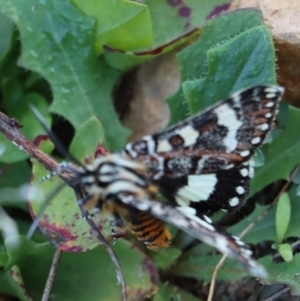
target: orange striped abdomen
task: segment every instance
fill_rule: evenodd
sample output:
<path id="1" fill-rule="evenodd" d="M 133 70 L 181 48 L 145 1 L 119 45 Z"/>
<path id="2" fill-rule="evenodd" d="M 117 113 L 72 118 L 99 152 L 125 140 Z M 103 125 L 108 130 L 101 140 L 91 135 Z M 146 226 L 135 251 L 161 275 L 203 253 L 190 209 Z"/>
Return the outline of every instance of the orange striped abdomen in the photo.
<path id="1" fill-rule="evenodd" d="M 155 251 L 162 248 L 167 248 L 171 244 L 172 236 L 168 230 L 163 222 L 153 217 L 145 212 L 133 210 L 129 210 L 127 215 L 123 215 L 126 221 L 128 227 L 131 232 L 150 249 Z"/>

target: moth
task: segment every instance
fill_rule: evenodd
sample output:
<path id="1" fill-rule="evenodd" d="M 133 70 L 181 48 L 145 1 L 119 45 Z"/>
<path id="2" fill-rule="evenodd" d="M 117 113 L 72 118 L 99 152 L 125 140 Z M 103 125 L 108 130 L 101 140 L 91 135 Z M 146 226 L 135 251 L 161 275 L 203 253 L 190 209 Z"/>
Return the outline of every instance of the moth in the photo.
<path id="1" fill-rule="evenodd" d="M 115 226 L 127 228 L 150 249 L 155 250 L 170 247 L 172 237 L 165 224 L 171 224 L 200 240 L 212 246 L 229 257 L 241 263 L 252 274 L 261 277 L 266 275 L 265 270 L 252 259 L 249 247 L 238 238 L 231 235 L 222 228 L 214 224 L 208 216 L 220 210 L 232 212 L 237 210 L 242 206 L 249 191 L 249 184 L 254 172 L 251 159 L 254 153 L 263 143 L 273 124 L 284 89 L 278 86 L 255 86 L 254 87 L 236 92 L 228 98 L 185 120 L 158 133 L 145 136 L 139 140 L 126 145 L 122 152 L 105 154 L 98 158 L 94 162 L 83 167 L 72 168 L 76 175 L 73 184 L 79 186 L 85 196 L 77 202 L 82 209 L 92 215 L 99 214 L 108 214 Z M 163 203 L 158 200 L 158 194 L 162 194 L 169 202 Z"/>

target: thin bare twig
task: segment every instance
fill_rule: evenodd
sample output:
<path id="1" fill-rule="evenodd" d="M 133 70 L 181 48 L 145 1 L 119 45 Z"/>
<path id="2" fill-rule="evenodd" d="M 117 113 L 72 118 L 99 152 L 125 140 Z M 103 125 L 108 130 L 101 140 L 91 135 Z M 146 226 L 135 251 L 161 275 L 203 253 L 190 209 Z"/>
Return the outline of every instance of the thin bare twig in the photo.
<path id="1" fill-rule="evenodd" d="M 215 285 L 217 275 L 218 271 L 221 267 L 225 260 L 227 256 L 225 255 L 224 254 L 217 264 L 214 270 L 211 281 L 209 292 L 208 296 L 207 301 L 211 301 L 213 297 Z"/>
<path id="2" fill-rule="evenodd" d="M 52 287 L 55 277 L 56 273 L 60 260 L 62 253 L 63 252 L 58 249 L 56 249 L 56 251 L 54 255 L 50 271 L 49 272 L 49 273 L 45 287 L 41 301 L 48 301 L 50 297 Z"/>
<path id="3" fill-rule="evenodd" d="M 273 207 L 277 202 L 281 195 L 281 194 L 285 192 L 298 172 L 300 167 L 300 165 L 298 164 L 289 179 L 282 188 L 275 198 L 270 206 L 263 212 L 252 222 L 243 230 L 239 236 L 239 238 L 242 238 L 245 234 L 249 232 L 252 227 L 259 222 L 262 218 L 266 216 L 266 215 Z M 224 254 L 216 266 L 213 273 L 212 277 L 208 296 L 207 301 L 212 301 L 215 285 L 217 275 L 218 271 L 222 265 L 225 260 L 227 256 L 225 255 Z M 269 299 L 272 300 L 274 299 Z"/>

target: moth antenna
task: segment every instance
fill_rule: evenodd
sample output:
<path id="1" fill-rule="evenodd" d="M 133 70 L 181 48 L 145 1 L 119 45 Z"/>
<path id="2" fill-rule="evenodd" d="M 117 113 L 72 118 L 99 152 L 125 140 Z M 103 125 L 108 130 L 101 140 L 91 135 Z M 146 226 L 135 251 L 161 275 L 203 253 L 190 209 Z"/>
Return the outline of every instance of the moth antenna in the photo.
<path id="1" fill-rule="evenodd" d="M 49 173 L 39 179 L 37 183 L 40 184 L 40 183 L 50 179 L 55 176 L 59 175 L 64 169 L 69 169 L 76 174 L 77 172 L 77 170 L 72 167 L 68 162 L 66 162 L 64 161 L 60 163 L 56 169 Z"/>
<path id="2" fill-rule="evenodd" d="M 35 116 L 38 120 L 42 127 L 46 132 L 53 143 L 60 153 L 62 155 L 66 158 L 73 162 L 79 166 L 83 167 L 83 166 L 80 161 L 75 158 L 72 154 L 70 154 L 62 144 L 55 134 L 49 128 L 44 118 L 36 107 L 31 103 L 29 103 L 29 106 L 31 110 Z"/>
<path id="3" fill-rule="evenodd" d="M 61 190 L 67 186 L 68 185 L 64 182 L 63 182 L 53 191 L 51 193 L 44 203 L 42 205 L 37 215 L 29 229 L 27 233 L 26 238 L 27 240 L 31 239 L 32 236 L 38 225 L 40 221 L 41 217 L 52 200 Z"/>

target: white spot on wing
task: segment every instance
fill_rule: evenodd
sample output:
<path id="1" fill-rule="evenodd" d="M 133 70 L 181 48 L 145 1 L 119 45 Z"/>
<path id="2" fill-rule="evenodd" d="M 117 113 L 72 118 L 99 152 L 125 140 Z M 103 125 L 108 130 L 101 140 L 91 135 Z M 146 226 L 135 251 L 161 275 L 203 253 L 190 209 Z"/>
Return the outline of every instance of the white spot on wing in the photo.
<path id="1" fill-rule="evenodd" d="M 227 104 L 223 104 L 221 105 L 215 109 L 215 113 L 217 114 L 218 120 L 218 125 L 220 125 L 225 126 L 228 130 L 227 135 L 224 137 L 223 142 L 228 152 L 234 151 L 236 149 L 238 141 L 237 142 L 236 136 L 238 129 L 243 125 L 242 121 L 238 120 L 237 117 L 236 112 Z"/>
<path id="2" fill-rule="evenodd" d="M 244 168 L 240 170 L 240 172 L 243 177 L 247 177 L 249 172 L 247 168 Z"/>
<path id="3" fill-rule="evenodd" d="M 259 129 L 263 131 L 267 131 L 269 129 L 269 125 L 267 123 L 263 123 L 265 124 L 262 124 L 256 127 Z"/>
<path id="4" fill-rule="evenodd" d="M 265 107 L 269 108 L 274 106 L 274 103 L 275 102 L 272 101 L 268 102 L 266 105 L 265 103 Z"/>
<path id="5" fill-rule="evenodd" d="M 272 117 L 272 113 L 266 113 L 265 116 L 267 118 L 271 118 Z"/>
<path id="6" fill-rule="evenodd" d="M 234 207 L 238 205 L 239 203 L 239 199 L 236 197 L 233 198 L 229 200 L 229 205 L 232 207 Z"/>
<path id="7" fill-rule="evenodd" d="M 184 140 L 184 146 L 190 146 L 196 143 L 197 139 L 199 136 L 199 132 L 192 127 L 191 125 L 188 125 L 184 127 L 175 131 L 175 133 L 181 136 Z"/>
<path id="8" fill-rule="evenodd" d="M 250 151 L 249 150 L 245 150 L 245 151 L 240 152 L 240 154 L 242 157 L 246 157 L 250 155 Z"/>
<path id="9" fill-rule="evenodd" d="M 260 143 L 261 139 L 260 137 L 256 137 L 252 139 L 251 142 L 252 144 L 256 144 Z"/>
<path id="10" fill-rule="evenodd" d="M 252 178 L 254 177 L 254 167 L 253 169 L 254 161 L 252 160 L 248 163 L 250 163 L 249 166 L 249 177 Z"/>
<path id="11" fill-rule="evenodd" d="M 214 190 L 217 182 L 217 178 L 215 174 L 209 174 L 205 175 L 192 175 L 188 176 L 188 185 L 183 187 L 179 189 L 176 195 L 176 199 L 179 205 L 185 206 L 189 206 L 190 201 L 195 202 L 206 201 Z"/>
<path id="12" fill-rule="evenodd" d="M 215 231 L 215 228 L 207 222 L 208 221 L 203 220 L 195 215 L 196 213 L 195 209 L 190 207 L 176 207 L 177 209 L 178 210 L 188 218 L 196 222 L 202 226 L 212 231 Z"/>
<path id="13" fill-rule="evenodd" d="M 172 150 L 172 145 L 166 140 L 161 140 L 163 141 L 159 141 L 157 146 L 157 150 L 158 154 L 160 152 L 168 152 Z"/>
<path id="14" fill-rule="evenodd" d="M 236 192 L 239 194 L 244 194 L 245 193 L 245 189 L 241 186 L 237 186 L 239 187 L 236 187 Z"/>
<path id="15" fill-rule="evenodd" d="M 276 97 L 276 93 L 268 93 L 265 95 L 267 96 L 265 97 L 270 99 L 271 98 L 275 98 Z"/>

